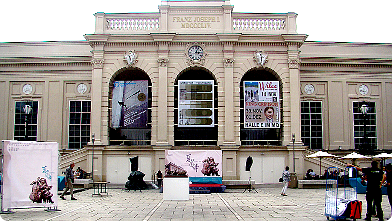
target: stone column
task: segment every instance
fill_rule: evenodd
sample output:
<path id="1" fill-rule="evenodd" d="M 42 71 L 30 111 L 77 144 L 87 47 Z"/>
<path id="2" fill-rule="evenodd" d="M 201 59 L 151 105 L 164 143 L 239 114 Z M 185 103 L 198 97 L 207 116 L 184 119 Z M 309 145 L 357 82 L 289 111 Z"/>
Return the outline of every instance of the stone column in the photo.
<path id="1" fill-rule="evenodd" d="M 102 84 L 104 61 L 104 46 L 107 40 L 107 36 L 101 36 L 97 38 L 92 37 L 92 38 L 87 37 L 87 38 L 92 46 L 93 50 L 92 51 L 92 59 L 91 61 L 92 65 L 91 100 L 91 126 L 90 133 L 95 135 L 95 145 L 107 145 L 107 139 L 104 139 L 106 141 L 103 141 L 103 136 L 102 131 L 108 128 L 101 128 L 103 127 L 102 123 L 104 119 L 102 119 L 102 97 L 103 89 Z M 88 145 L 92 145 L 91 139 Z"/>
<path id="2" fill-rule="evenodd" d="M 167 62 L 168 64 L 169 60 L 167 57 L 167 52 L 162 54 L 162 52 L 158 54 L 160 54 L 160 58 L 158 58 L 158 68 L 159 72 L 158 83 L 158 96 L 157 94 L 158 100 L 158 107 L 159 109 L 157 113 L 158 122 L 157 129 L 157 138 L 156 145 L 159 146 L 167 146 L 169 145 L 168 138 L 168 120 L 167 115 L 168 117 L 167 109 L 168 101 L 167 103 L 168 92 L 167 94 L 168 89 L 167 84 Z"/>
<path id="3" fill-rule="evenodd" d="M 301 126 L 300 103 L 301 102 L 300 95 L 300 64 L 299 49 L 307 37 L 307 35 L 296 35 L 282 35 L 286 42 L 287 46 L 288 63 L 289 73 L 289 88 L 290 94 L 289 98 L 290 114 L 290 125 L 291 129 L 289 130 L 285 129 L 283 145 L 292 145 L 292 135 L 295 134 L 295 145 L 302 146 L 301 130 Z"/>
<path id="4" fill-rule="evenodd" d="M 234 95 L 233 90 L 234 92 L 233 79 L 233 71 L 234 59 L 232 54 L 231 52 L 231 56 L 227 56 L 227 53 L 225 53 L 224 65 L 224 69 L 225 79 L 224 86 L 225 108 L 224 106 L 225 114 L 224 118 L 225 120 L 225 133 L 223 144 L 226 145 L 235 145 L 234 134 Z"/>

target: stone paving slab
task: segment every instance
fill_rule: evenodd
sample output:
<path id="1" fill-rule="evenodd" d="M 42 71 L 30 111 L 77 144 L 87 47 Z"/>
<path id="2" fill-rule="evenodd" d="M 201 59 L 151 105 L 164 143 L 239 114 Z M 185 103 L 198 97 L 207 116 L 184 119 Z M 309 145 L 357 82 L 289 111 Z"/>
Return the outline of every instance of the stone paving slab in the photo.
<path id="1" fill-rule="evenodd" d="M 164 201 L 162 193 L 155 189 L 141 191 L 127 191 L 119 189 L 108 189 L 109 196 L 92 196 L 92 189 L 74 194 L 78 201 L 71 201 L 67 195 L 67 200 L 59 200 L 58 208 L 62 211 L 50 212 L 44 211 L 44 208 L 14 209 L 12 214 L 1 214 L 2 220 L 43 220 L 68 221 L 73 220 L 77 221 L 120 220 L 153 221 L 164 220 L 179 220 L 183 221 L 192 220 L 216 220 L 220 221 L 237 220 L 260 220 L 287 221 L 312 220 L 316 221 L 327 220 L 324 214 L 325 204 L 325 189 L 288 189 L 288 196 L 281 196 L 280 193 L 281 188 L 261 188 L 257 189 L 258 192 L 253 191 L 243 193 L 242 190 L 228 189 L 223 193 L 201 194 L 190 194 L 190 200 L 184 201 Z M 391 210 L 387 196 L 383 194 L 383 199 L 382 206 L 385 218 L 390 218 Z M 363 202 L 362 218 L 364 218 L 366 211 L 366 203 L 364 194 L 358 194 L 358 199 Z"/>

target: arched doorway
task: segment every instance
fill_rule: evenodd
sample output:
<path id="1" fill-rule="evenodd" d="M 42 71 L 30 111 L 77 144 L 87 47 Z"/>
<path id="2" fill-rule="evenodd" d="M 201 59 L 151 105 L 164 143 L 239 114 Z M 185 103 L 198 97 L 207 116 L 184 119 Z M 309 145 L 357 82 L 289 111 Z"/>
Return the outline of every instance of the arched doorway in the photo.
<path id="1" fill-rule="evenodd" d="M 142 70 L 135 68 L 127 68 L 118 71 L 112 78 L 109 85 L 109 145 L 151 145 L 151 99 L 152 95 L 151 90 L 151 81 L 148 75 Z"/>
<path id="2" fill-rule="evenodd" d="M 275 72 L 264 69 L 251 69 L 242 77 L 240 85 L 240 106 L 241 110 L 240 115 L 240 131 L 241 145 L 281 145 L 282 135 L 283 107 L 282 84 L 279 76 Z"/>
<path id="3" fill-rule="evenodd" d="M 217 83 L 213 75 L 207 69 L 196 67 L 192 67 L 181 72 L 178 76 L 175 82 L 175 114 L 174 119 L 175 123 L 174 128 L 174 138 L 175 146 L 184 146 L 188 145 L 193 146 L 216 146 L 218 137 L 218 116 L 217 112 L 218 108 Z"/>

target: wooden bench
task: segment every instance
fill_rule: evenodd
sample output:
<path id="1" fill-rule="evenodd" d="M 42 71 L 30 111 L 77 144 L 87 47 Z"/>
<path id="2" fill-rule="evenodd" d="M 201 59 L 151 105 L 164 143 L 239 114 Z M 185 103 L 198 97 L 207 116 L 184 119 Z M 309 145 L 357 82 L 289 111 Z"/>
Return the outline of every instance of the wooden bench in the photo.
<path id="1" fill-rule="evenodd" d="M 298 180 L 298 188 L 302 189 L 305 188 L 326 188 L 326 180 Z M 328 180 L 328 183 L 333 185 L 333 187 L 336 187 L 337 183 L 337 181 L 335 180 Z"/>

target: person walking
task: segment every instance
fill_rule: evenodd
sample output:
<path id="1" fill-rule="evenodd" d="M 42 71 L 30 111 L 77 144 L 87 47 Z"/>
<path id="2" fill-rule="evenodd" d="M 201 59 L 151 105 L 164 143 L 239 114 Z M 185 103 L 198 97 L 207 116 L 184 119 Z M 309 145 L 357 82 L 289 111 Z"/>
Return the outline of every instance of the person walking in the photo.
<path id="1" fill-rule="evenodd" d="M 378 166 L 378 162 L 376 161 L 372 161 L 371 163 L 371 167 L 369 168 L 361 168 L 351 164 L 348 164 L 349 167 L 355 167 L 358 171 L 362 171 L 365 175 L 365 179 L 367 179 L 367 189 L 366 194 L 367 208 L 367 212 L 365 220 L 370 221 L 372 216 L 374 212 L 372 204 L 373 201 L 377 211 L 377 215 L 380 221 L 384 220 L 383 216 L 383 212 L 381 207 L 382 197 L 381 187 L 384 174 L 382 170 Z"/>
<path id="2" fill-rule="evenodd" d="M 290 179 L 290 175 L 289 168 L 287 165 L 286 167 L 282 174 L 283 182 L 283 186 L 281 194 L 283 196 L 287 196 L 286 194 L 286 190 L 287 190 Z"/>
<path id="3" fill-rule="evenodd" d="M 76 164 L 72 163 L 69 165 L 71 166 L 66 169 L 66 187 L 65 191 L 61 194 L 60 198 L 64 200 L 65 200 L 65 198 L 64 196 L 67 191 L 70 190 L 71 198 L 71 200 L 76 200 L 78 199 L 74 198 L 73 191 L 73 184 L 72 184 L 74 181 L 74 173 L 73 169 L 75 165 Z"/>

